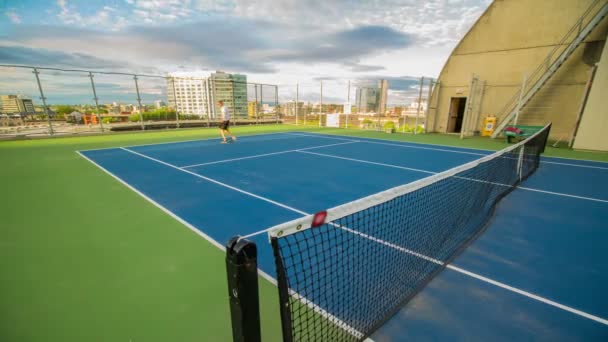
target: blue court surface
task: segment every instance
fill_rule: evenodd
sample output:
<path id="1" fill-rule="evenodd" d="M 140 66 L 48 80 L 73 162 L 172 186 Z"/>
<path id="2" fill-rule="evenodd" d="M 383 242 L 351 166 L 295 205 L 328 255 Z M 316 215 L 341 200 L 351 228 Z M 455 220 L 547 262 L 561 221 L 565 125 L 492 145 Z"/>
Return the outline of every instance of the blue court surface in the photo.
<path id="1" fill-rule="evenodd" d="M 488 340 L 607 341 L 608 335 L 608 163 L 543 157 L 538 171 L 501 201 L 488 229 L 397 314 L 370 338 L 375 341 L 427 340 Z M 235 144 L 222 144 L 216 139 L 83 151 L 82 155 L 220 248 L 234 235 L 248 235 L 285 222 L 429 176 L 487 155 L 490 151 L 307 133 L 280 133 L 242 137 Z M 275 266 L 267 235 L 262 233 L 251 238 L 259 247 L 259 270 L 268 278 L 275 278 Z"/>

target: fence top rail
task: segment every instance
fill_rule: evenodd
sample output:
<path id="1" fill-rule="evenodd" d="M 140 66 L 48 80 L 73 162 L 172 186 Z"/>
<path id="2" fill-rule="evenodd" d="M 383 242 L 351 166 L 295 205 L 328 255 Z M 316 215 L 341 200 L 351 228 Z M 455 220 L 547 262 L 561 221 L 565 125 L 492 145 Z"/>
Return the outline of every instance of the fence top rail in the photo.
<path id="1" fill-rule="evenodd" d="M 152 78 L 173 79 L 205 80 L 207 78 L 199 77 L 189 77 L 154 75 L 146 74 L 132 73 L 109 71 L 101 71 L 78 69 L 70 69 L 50 67 L 43 67 L 26 65 L 10 64 L 0 64 L 0 67 L 15 68 L 31 69 L 59 71 L 66 72 L 75 72 L 96 74 L 115 75 L 131 76 Z M 219 82 L 240 83 L 264 86 L 269 86 L 274 87 L 278 85 L 251 82 L 247 82 L 237 81 L 226 79 L 214 79 L 214 82 Z"/>

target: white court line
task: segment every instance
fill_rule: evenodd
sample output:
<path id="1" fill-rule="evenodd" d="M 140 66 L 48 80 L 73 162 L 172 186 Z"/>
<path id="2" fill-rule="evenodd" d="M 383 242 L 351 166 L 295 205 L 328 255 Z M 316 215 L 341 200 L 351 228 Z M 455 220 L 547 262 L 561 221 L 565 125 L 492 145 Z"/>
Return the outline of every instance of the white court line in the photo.
<path id="1" fill-rule="evenodd" d="M 206 180 L 213 183 L 230 189 L 250 196 L 270 203 L 283 208 L 299 213 L 303 215 L 307 215 L 306 213 L 293 208 L 275 201 L 269 199 L 246 191 L 229 185 L 208 177 L 203 176 L 194 172 L 190 171 L 160 160 L 146 155 L 141 153 L 136 152 L 126 148 L 120 148 L 123 150 L 128 152 L 139 156 L 156 162 L 175 169 L 189 174 L 196 177 Z"/>
<path id="2" fill-rule="evenodd" d="M 184 166 L 181 166 L 181 168 L 187 168 L 223 163 L 241 160 L 250 159 L 268 156 L 283 154 L 314 149 L 322 148 L 341 145 L 355 143 L 360 141 L 356 140 L 352 140 L 346 142 L 317 146 L 297 149 L 275 152 L 255 155 L 237 158 L 216 161 L 196 164 Z"/>
<path id="3" fill-rule="evenodd" d="M 474 278 L 502 288 L 509 291 L 513 292 L 572 313 L 595 321 L 603 324 L 608 325 L 608 320 L 584 312 L 558 303 L 537 295 L 530 293 L 480 275 L 448 264 L 445 268 L 470 276 Z M 125 149 L 126 151 L 157 162 L 203 179 L 207 180 L 211 182 L 228 188 L 265 201 L 287 209 L 303 215 L 310 215 L 307 213 L 299 210 L 266 198 L 237 188 L 220 182 L 210 178 L 202 176 L 197 174 L 170 164 L 147 156 L 136 152 Z M 424 260 L 432 260 L 439 261 L 429 257 L 425 256 Z M 375 240 L 383 241 L 381 239 L 370 237 Z M 394 244 L 387 242 L 385 243 L 390 246 Z M 420 254 L 412 251 L 413 255 Z M 398 248 L 409 251 L 402 247 Z M 276 284 L 275 280 L 272 284 Z"/>
<path id="4" fill-rule="evenodd" d="M 416 252 L 398 245 L 386 241 L 351 229 L 347 227 L 341 226 L 336 224 L 330 223 L 331 225 L 375 242 L 406 253 L 447 268 L 460 273 L 507 290 L 561 309 L 597 322 L 608 325 L 608 320 L 587 313 L 534 294 L 530 293 L 486 277 L 480 275 L 449 264 L 444 263 L 441 261 Z"/>
<path id="5" fill-rule="evenodd" d="M 325 157 L 339 159 L 347 160 L 361 163 L 370 164 L 394 168 L 408 170 L 430 174 L 437 174 L 438 172 L 411 168 L 390 164 L 380 163 L 364 160 L 344 157 L 328 154 L 314 152 L 304 151 L 297 151 L 301 153 L 312 154 Z M 575 195 L 564 193 L 555 192 L 532 188 L 519 186 L 514 187 L 523 190 L 541 193 L 558 196 L 573 198 L 604 203 L 608 203 L 608 200 L 582 196 Z M 512 187 L 508 184 L 494 183 L 492 182 L 492 184 Z M 464 177 L 457 177 L 460 178 L 475 181 L 475 179 L 468 178 Z"/>
<path id="6" fill-rule="evenodd" d="M 420 149 L 434 150 L 451 153 L 455 153 L 477 155 L 484 156 L 488 154 L 453 150 L 419 146 L 406 145 L 406 144 L 423 145 L 435 146 L 473 150 L 495 152 L 498 150 L 481 149 L 477 148 L 461 147 L 446 145 L 432 144 L 404 141 L 401 144 L 376 141 L 381 139 L 368 138 L 364 137 L 356 137 L 358 139 L 363 143 L 378 144 L 398 147 Z M 608 170 L 608 167 L 587 165 L 567 163 L 547 161 L 542 160 L 539 162 L 543 163 L 561 165 L 576 167 L 586 168 L 603 169 Z M 601 163 L 608 164 L 608 162 L 581 159 L 547 156 L 542 158 L 559 159 L 588 162 Z M 297 135 L 311 137 L 317 137 L 329 139 L 339 139 L 341 138 L 330 137 L 323 135 L 288 132 L 284 134 L 293 135 Z M 356 138 L 354 136 L 343 135 L 346 137 Z"/>
<path id="7" fill-rule="evenodd" d="M 222 137 L 210 137 L 212 138 L 196 139 L 184 140 L 178 141 L 174 141 L 159 143 L 154 143 L 137 145 L 121 146 L 127 148 L 141 147 L 146 146 L 167 145 L 183 143 L 203 141 L 217 140 L 219 141 Z M 277 135 L 282 134 L 289 135 L 288 132 L 277 132 L 273 133 L 269 133 L 251 134 L 243 135 L 242 138 L 249 137 L 254 137 L 272 135 Z M 108 148 L 100 148 L 94 149 L 80 150 L 80 152 L 98 151 L 105 150 L 113 149 L 117 149 L 122 147 L 106 147 Z"/>
<path id="8" fill-rule="evenodd" d="M 546 161 L 542 161 L 541 159 L 541 163 L 550 164 L 562 165 L 569 166 L 585 168 L 597 169 L 608 170 L 608 167 L 604 167 L 588 165 L 584 165 L 567 163 L 556 162 Z"/>
<path id="9" fill-rule="evenodd" d="M 153 205 L 160 209 L 160 210 L 181 223 L 196 234 L 200 236 L 225 253 L 226 247 L 215 240 L 193 225 L 173 212 L 149 197 L 138 190 L 125 181 L 103 167 L 91 159 L 81 153 L 83 151 L 76 151 L 80 156 L 90 162 L 104 172 L 140 196 Z M 277 282 L 275 278 L 271 276 L 262 270 L 258 269 L 260 275 L 274 285 L 277 286 Z"/>
<path id="10" fill-rule="evenodd" d="M 425 170 L 406 167 L 389 164 L 381 163 L 350 158 L 314 152 L 306 151 L 297 151 L 297 152 L 332 158 L 346 160 L 363 163 L 376 165 L 388 167 L 401 169 L 430 174 L 438 174 L 435 172 Z"/>
<path id="11" fill-rule="evenodd" d="M 125 148 L 120 148 L 128 152 L 184 172 L 211 182 L 267 202 L 303 215 L 308 215 L 307 213 L 272 200 L 223 183 L 213 179 L 192 172 L 162 161 Z M 311 302 L 304 297 L 296 293 L 299 298 L 305 298 L 304 304 L 334 321 L 339 327 L 348 331 L 348 332 L 358 334 L 358 338 L 364 335 L 359 332 L 333 315 L 324 310 L 317 305 Z M 114 177 L 142 196 L 156 205 L 164 211 L 166 211 L 166 209 L 150 199 L 115 176 Z M 277 281 L 266 273 L 259 269 L 258 270 L 261 275 L 277 287 Z M 225 251 L 225 247 L 201 232 L 200 235 L 207 239 L 210 239 L 214 245 Z M 196 228 L 177 216 L 178 215 L 170 215 L 190 228 L 196 230 Z M 367 338 L 365 341 L 370 342 L 374 342 L 371 338 Z"/>

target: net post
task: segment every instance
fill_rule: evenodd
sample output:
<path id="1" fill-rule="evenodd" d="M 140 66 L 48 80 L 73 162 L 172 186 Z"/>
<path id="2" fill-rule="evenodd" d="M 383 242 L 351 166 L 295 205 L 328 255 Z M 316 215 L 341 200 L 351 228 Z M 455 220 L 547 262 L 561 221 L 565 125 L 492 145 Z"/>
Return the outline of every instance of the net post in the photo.
<path id="1" fill-rule="evenodd" d="M 517 171 L 519 178 L 520 183 L 522 181 L 523 163 L 523 159 L 525 147 L 525 145 L 522 145 L 520 148 L 518 159 L 517 167 Z"/>
<path id="2" fill-rule="evenodd" d="M 232 326 L 233 342 L 261 342 L 261 336 L 258 285 L 257 260 L 257 248 L 254 242 L 235 236 L 227 243 L 226 258 L 226 268 L 228 280 L 228 292 L 229 296 Z"/>
<path id="3" fill-rule="evenodd" d="M 279 292 L 279 300 L 281 321 L 281 325 L 283 340 L 285 342 L 293 342 L 292 327 L 291 308 L 289 292 L 287 284 L 287 278 L 281 255 L 280 254 L 280 248 L 278 244 L 278 239 L 275 237 L 271 237 L 270 239 L 275 261 L 277 274 L 277 284 Z"/>

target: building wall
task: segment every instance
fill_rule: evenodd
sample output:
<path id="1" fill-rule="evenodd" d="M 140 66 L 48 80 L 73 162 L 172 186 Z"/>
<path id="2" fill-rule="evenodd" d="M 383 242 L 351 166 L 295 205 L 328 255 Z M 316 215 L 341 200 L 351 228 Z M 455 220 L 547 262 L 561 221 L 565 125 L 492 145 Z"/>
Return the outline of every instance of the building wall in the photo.
<path id="1" fill-rule="evenodd" d="M 607 113 L 608 103 L 608 97 L 606 96 L 608 88 L 608 44 L 605 44 L 601 58 L 594 79 L 594 85 L 590 91 L 573 147 L 577 149 L 608 151 L 608 139 L 606 135 L 608 131 L 608 117 Z"/>
<path id="2" fill-rule="evenodd" d="M 209 115 L 207 93 L 205 89 L 205 82 L 201 79 L 193 79 L 179 78 L 167 78 L 167 94 L 169 106 L 176 109 L 180 114 L 197 115 Z M 173 87 L 173 86 L 175 86 L 175 93 Z"/>
<path id="3" fill-rule="evenodd" d="M 2 95 L 1 99 L 2 101 L 2 112 L 5 113 L 18 113 L 19 109 L 18 100 L 16 95 Z"/>
<path id="4" fill-rule="evenodd" d="M 429 114 L 429 131 L 447 132 L 450 104 L 451 97 L 468 97 L 471 78 L 474 73 L 485 83 L 480 104 L 480 113 L 476 128 L 480 129 L 484 118 L 489 115 L 497 115 L 521 85 L 524 75 L 529 74 L 545 59 L 549 52 L 557 46 L 561 39 L 594 0 L 566 0 L 539 1 L 534 0 L 495 0 L 453 51 L 440 74 L 438 86 L 434 88 Z M 552 138 L 566 137 L 573 129 L 590 68 L 583 60 L 584 42 L 521 113 L 519 124 L 541 124 L 553 121 Z M 608 20 L 604 19 L 585 42 L 605 40 L 608 29 Z"/>
<path id="5" fill-rule="evenodd" d="M 2 113 L 35 113 L 35 110 L 33 102 L 31 99 L 22 97 L 21 95 L 1 95 L 2 109 Z"/>

